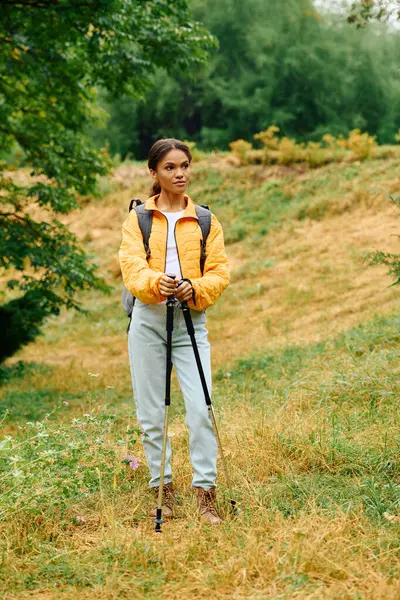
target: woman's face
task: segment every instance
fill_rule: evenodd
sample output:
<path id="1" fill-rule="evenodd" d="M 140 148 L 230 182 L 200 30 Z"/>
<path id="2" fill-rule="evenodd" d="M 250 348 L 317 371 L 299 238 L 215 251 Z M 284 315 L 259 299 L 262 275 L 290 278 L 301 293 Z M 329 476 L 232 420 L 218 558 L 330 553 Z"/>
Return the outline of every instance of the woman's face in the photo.
<path id="1" fill-rule="evenodd" d="M 171 149 L 157 164 L 156 170 L 150 169 L 150 172 L 153 178 L 158 181 L 162 189 L 170 193 L 177 194 L 183 193 L 187 188 L 190 176 L 190 164 L 187 155 L 181 150 L 175 149 Z"/>

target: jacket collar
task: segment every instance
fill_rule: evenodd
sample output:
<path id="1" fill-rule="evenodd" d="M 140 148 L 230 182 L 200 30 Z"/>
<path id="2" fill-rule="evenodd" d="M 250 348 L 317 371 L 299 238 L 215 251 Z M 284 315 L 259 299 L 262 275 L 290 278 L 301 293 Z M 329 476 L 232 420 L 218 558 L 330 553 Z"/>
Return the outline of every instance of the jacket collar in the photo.
<path id="1" fill-rule="evenodd" d="M 181 218 L 190 217 L 194 218 L 198 220 L 197 214 L 196 212 L 195 205 L 191 199 L 188 195 L 184 194 L 184 198 L 187 203 L 183 214 Z M 144 207 L 147 210 L 156 210 L 160 212 L 156 204 L 156 200 L 158 199 L 160 194 L 151 197 L 145 202 Z"/>

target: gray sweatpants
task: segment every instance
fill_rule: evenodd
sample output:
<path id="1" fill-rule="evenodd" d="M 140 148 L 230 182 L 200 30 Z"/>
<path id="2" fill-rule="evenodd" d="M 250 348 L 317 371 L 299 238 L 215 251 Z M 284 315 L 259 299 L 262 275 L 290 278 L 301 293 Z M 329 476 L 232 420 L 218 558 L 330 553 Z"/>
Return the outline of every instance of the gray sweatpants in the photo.
<path id="1" fill-rule="evenodd" d="M 144 304 L 136 298 L 128 336 L 128 347 L 134 397 L 139 424 L 145 434 L 143 444 L 151 476 L 149 487 L 159 486 L 165 407 L 166 355 L 166 304 Z M 215 486 L 216 474 L 217 444 L 206 404 L 190 338 L 187 332 L 184 316 L 178 302 L 174 309 L 174 327 L 172 339 L 172 360 L 183 396 L 186 410 L 186 424 L 189 430 L 190 456 L 194 474 L 191 485 L 209 489 Z M 191 314 L 200 356 L 210 396 L 212 383 L 211 375 L 210 350 L 205 312 L 191 310 Z M 172 481 L 172 474 L 170 461 L 171 453 L 170 443 L 168 438 L 167 446 L 164 483 Z"/>

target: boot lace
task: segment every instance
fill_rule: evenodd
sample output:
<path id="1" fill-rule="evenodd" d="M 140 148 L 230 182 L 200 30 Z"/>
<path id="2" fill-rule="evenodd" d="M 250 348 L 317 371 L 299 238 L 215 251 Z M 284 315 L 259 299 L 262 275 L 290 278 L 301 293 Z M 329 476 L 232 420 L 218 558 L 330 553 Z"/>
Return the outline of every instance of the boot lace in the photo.
<path id="1" fill-rule="evenodd" d="M 166 484 L 163 487 L 163 503 L 170 508 L 174 505 L 175 500 L 175 496 L 174 492 L 172 488 Z"/>
<path id="2" fill-rule="evenodd" d="M 204 490 L 202 494 L 201 501 L 201 513 L 203 514 L 207 512 L 211 512 L 214 516 L 218 517 L 218 515 L 214 502 L 214 498 L 211 492 L 206 490 Z"/>

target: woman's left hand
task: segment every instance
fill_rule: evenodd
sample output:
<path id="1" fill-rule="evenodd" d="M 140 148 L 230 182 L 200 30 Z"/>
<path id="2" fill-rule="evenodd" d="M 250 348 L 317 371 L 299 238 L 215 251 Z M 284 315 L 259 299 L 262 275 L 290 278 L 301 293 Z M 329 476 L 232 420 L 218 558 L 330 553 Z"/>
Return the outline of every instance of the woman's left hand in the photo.
<path id="1" fill-rule="evenodd" d="M 181 282 L 179 286 L 173 296 L 181 302 L 191 300 L 193 295 L 193 288 L 189 282 L 185 281 Z"/>

